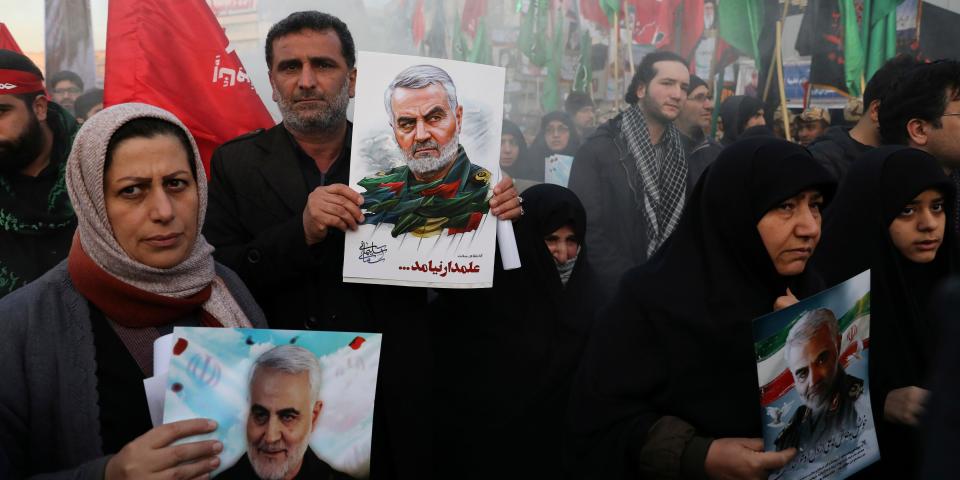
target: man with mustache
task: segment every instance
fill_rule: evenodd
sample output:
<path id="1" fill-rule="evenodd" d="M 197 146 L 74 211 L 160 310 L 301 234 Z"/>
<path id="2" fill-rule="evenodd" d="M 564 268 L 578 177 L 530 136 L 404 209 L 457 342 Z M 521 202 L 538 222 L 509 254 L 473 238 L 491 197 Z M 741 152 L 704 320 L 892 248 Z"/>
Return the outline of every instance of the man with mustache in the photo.
<path id="1" fill-rule="evenodd" d="M 0 50 L 0 298 L 38 277 L 64 259 L 68 253 L 76 221 L 64 184 L 64 168 L 78 125 L 64 109 L 47 98 L 41 71 L 24 55 L 8 50 Z"/>
<path id="2" fill-rule="evenodd" d="M 778 451 L 793 447 L 803 452 L 832 441 L 845 438 L 839 434 L 848 433 L 854 437 L 859 434 L 857 402 L 864 390 L 863 380 L 847 374 L 840 363 L 840 335 L 838 322 L 833 312 L 824 307 L 804 313 L 789 331 L 785 344 L 785 355 L 789 369 L 794 379 L 794 386 L 803 404 L 796 410 L 788 424 L 774 442 Z"/>
<path id="3" fill-rule="evenodd" d="M 416 65 L 405 69 L 394 78 L 385 92 L 384 102 L 396 143 L 407 163 L 361 180 L 358 184 L 365 189 L 362 208 L 371 214 L 365 218 L 364 224 L 392 224 L 391 236 L 396 237 L 407 232 L 421 238 L 439 235 L 444 231 L 450 235 L 476 230 L 488 209 L 487 200 L 490 195 L 491 173 L 487 170 L 471 163 L 459 139 L 462 124 L 463 106 L 458 104 L 455 86 L 447 71 L 432 65 Z"/>
<path id="4" fill-rule="evenodd" d="M 271 27 L 265 40 L 265 53 L 273 95 L 283 117 L 282 124 L 226 142 L 212 156 L 208 207 L 203 234 L 216 249 L 214 257 L 239 275 L 265 313 L 271 328 L 382 333 L 391 340 L 383 344 L 377 387 L 370 458 L 371 477 L 429 479 L 433 433 L 429 422 L 430 408 L 432 349 L 426 315 L 427 289 L 343 282 L 344 231 L 354 230 L 365 220 L 360 208 L 364 198 L 348 186 L 353 124 L 347 120 L 347 105 L 354 93 L 357 73 L 355 43 L 347 26 L 338 18 L 316 10 L 291 13 Z M 488 203 L 491 213 L 504 220 L 518 219 L 520 212 L 518 196 L 509 178 L 496 185 Z"/>
<path id="5" fill-rule="evenodd" d="M 217 478 L 227 479 L 258 479 L 266 480 L 316 479 L 321 480 L 344 478 L 351 478 L 336 471 L 317 457 L 309 447 L 309 439 L 317 424 L 323 403 L 319 398 L 320 379 L 321 375 L 319 362 L 309 350 L 295 345 L 283 345 L 275 347 L 258 357 L 252 369 L 249 386 L 250 408 L 246 424 L 247 452 L 239 461 Z"/>

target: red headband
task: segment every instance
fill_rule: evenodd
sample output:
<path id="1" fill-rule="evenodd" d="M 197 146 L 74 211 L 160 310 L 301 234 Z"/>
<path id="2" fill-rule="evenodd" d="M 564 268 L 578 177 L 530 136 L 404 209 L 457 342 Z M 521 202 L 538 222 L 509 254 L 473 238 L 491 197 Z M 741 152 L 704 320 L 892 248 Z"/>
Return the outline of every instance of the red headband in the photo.
<path id="1" fill-rule="evenodd" d="M 29 72 L 18 70 L 0 69 L 0 95 L 25 94 L 39 92 L 45 92 L 43 81 L 41 77 Z"/>

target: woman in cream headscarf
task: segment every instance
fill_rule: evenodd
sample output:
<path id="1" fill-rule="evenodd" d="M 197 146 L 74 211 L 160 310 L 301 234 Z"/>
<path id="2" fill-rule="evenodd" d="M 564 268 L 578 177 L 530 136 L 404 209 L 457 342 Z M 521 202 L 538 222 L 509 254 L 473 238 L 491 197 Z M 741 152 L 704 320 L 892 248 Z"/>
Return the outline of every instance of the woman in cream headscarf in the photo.
<path id="1" fill-rule="evenodd" d="M 68 259 L 35 281 L 0 301 L 0 334 L 5 346 L 0 351 L 0 448 L 10 460 L 14 477 L 56 472 L 66 478 L 146 478 L 156 474 L 188 479 L 209 473 L 219 466 L 220 442 L 206 441 L 172 445 L 176 440 L 215 430 L 216 424 L 199 418 L 152 428 L 141 380 L 153 375 L 153 340 L 179 326 L 265 327 L 263 314 L 237 275 L 213 261 L 212 248 L 199 233 L 206 209 L 207 187 L 197 146 L 184 125 L 168 111 L 142 104 L 122 104 L 106 109 L 82 125 L 67 163 L 66 186 L 78 218 L 78 227 Z"/>

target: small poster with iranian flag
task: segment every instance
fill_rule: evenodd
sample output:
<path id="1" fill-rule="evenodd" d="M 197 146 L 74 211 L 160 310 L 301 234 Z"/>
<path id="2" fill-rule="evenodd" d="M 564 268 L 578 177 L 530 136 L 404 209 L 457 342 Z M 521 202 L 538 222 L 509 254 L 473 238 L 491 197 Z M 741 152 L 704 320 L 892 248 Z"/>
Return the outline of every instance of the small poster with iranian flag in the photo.
<path id="1" fill-rule="evenodd" d="M 753 323 L 754 342 L 760 388 L 763 435 L 766 452 L 796 448 L 796 456 L 783 468 L 771 475 L 770 479 L 797 480 L 844 479 L 880 459 L 870 400 L 868 372 L 870 337 L 870 273 L 866 271 L 843 283 L 781 310 L 756 319 Z"/>

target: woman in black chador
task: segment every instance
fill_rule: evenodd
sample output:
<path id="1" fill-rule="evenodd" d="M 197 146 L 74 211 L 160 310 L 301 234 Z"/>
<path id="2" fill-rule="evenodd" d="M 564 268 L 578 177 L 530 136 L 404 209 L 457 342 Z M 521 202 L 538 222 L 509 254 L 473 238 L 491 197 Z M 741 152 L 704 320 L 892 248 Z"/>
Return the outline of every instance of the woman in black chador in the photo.
<path id="1" fill-rule="evenodd" d="M 574 193 L 560 186 L 545 184 L 531 186 L 523 193 L 525 214 L 514 224 L 522 268 L 503 272 L 497 258 L 493 289 L 443 293 L 432 306 L 437 357 L 437 425 L 436 457 L 439 478 L 561 478 L 563 430 L 571 386 L 594 316 L 607 295 L 599 289 L 586 254 L 585 236 L 586 212 Z"/>
<path id="2" fill-rule="evenodd" d="M 752 320 L 818 291 L 820 284 L 806 272 L 806 264 L 820 238 L 820 209 L 835 190 L 832 178 L 804 148 L 769 136 L 741 140 L 726 148 L 703 175 L 692 193 L 678 228 L 653 260 L 626 273 L 611 304 L 599 313 L 573 387 L 570 410 L 570 464 L 574 478 L 766 478 L 766 472 L 784 466 L 796 451 L 762 452 L 760 400 L 752 332 Z"/>
<path id="3" fill-rule="evenodd" d="M 835 285 L 867 269 L 871 270 L 871 318 L 869 358 L 869 385 L 881 456 L 881 461 L 863 474 L 871 478 L 916 478 L 921 445 L 917 424 L 928 394 L 928 381 L 933 369 L 933 352 L 938 329 L 927 307 L 935 286 L 949 275 L 958 271 L 952 207 L 956 189 L 934 157 L 920 150 L 899 146 L 876 148 L 853 163 L 824 222 L 823 240 L 812 262 L 827 285 Z"/>

